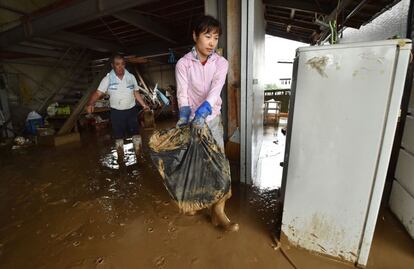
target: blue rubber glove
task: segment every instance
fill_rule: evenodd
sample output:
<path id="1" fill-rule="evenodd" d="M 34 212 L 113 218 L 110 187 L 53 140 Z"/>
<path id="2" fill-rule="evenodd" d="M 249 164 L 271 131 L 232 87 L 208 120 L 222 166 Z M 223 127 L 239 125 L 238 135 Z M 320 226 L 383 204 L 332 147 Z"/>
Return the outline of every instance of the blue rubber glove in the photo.
<path id="1" fill-rule="evenodd" d="M 180 127 L 184 126 L 188 124 L 191 113 L 191 109 L 190 106 L 184 106 L 179 109 L 179 119 L 177 123 L 176 122 L 176 127 Z"/>
<path id="2" fill-rule="evenodd" d="M 194 120 L 193 118 L 192 126 L 195 128 L 199 129 L 203 128 L 204 124 L 205 124 L 205 120 L 207 117 L 208 116 L 212 114 L 212 108 L 208 101 L 204 101 L 201 106 L 196 110 Z"/>

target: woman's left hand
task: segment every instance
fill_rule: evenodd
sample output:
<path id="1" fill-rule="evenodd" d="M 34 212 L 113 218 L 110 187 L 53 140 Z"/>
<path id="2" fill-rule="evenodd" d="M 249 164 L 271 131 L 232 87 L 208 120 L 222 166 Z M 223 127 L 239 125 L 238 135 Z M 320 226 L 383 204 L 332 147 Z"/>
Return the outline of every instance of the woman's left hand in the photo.
<path id="1" fill-rule="evenodd" d="M 197 129 L 202 129 L 204 127 L 205 123 L 205 119 L 202 117 L 197 117 L 197 116 L 193 119 L 192 123 L 192 127 L 193 127 Z"/>

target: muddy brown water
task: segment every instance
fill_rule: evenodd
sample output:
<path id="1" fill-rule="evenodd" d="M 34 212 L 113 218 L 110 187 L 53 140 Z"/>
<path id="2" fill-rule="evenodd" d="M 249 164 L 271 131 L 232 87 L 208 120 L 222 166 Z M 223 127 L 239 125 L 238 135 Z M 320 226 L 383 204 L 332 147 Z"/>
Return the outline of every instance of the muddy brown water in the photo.
<path id="1" fill-rule="evenodd" d="M 277 190 L 260 190 L 235 183 L 227 211 L 230 218 L 240 223 L 241 229 L 236 233 L 228 233 L 212 226 L 206 210 L 192 217 L 181 215 L 165 189 L 158 173 L 146 154 L 147 162 L 141 165 L 136 163 L 131 141 L 126 143 L 126 165 L 119 167 L 116 161 L 116 154 L 109 134 L 84 134 L 81 143 L 57 148 L 43 148 L 35 146 L 18 150 L 0 149 L 0 268 L 294 268 L 275 246 L 272 238 L 280 222 L 281 209 Z M 345 265 L 290 248 L 285 250 L 296 263 L 297 268 L 350 268 Z M 400 258 L 405 262 L 414 261 L 406 247 L 412 247 L 399 226 L 393 222 L 398 229 L 397 235 L 404 245 L 399 247 Z M 233 176 L 237 178 L 237 167 L 233 167 Z M 387 251 L 396 251 L 385 243 Z M 380 253 L 385 247 L 380 247 L 376 251 Z"/>

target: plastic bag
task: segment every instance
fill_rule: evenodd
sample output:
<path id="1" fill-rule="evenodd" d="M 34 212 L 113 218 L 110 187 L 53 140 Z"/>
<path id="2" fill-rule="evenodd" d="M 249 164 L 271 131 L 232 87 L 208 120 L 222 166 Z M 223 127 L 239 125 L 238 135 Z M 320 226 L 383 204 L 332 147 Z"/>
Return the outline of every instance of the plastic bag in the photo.
<path id="1" fill-rule="evenodd" d="M 193 129 L 188 126 L 184 127 L 171 129 L 169 130 L 157 131 L 151 136 L 149 144 L 151 152 L 151 157 L 162 177 L 165 185 L 172 198 L 176 201 L 179 208 L 184 213 L 201 209 L 206 208 L 217 202 L 230 192 L 231 185 L 230 166 L 222 149 L 217 145 L 207 125 L 201 130 Z"/>
<path id="2" fill-rule="evenodd" d="M 35 111 L 31 111 L 27 116 L 26 121 L 35 120 L 43 119 L 42 118 L 42 116 Z"/>

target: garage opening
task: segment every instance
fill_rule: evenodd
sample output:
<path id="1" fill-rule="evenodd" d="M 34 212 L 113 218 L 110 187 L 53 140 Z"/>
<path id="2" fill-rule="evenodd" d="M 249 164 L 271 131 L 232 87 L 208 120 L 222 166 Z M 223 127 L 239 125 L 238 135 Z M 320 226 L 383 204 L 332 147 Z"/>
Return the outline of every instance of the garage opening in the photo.
<path id="1" fill-rule="evenodd" d="M 294 68 L 292 90 L 288 122 L 292 129 L 287 129 L 287 145 L 285 149 L 284 174 L 282 182 L 281 199 L 283 207 L 281 230 L 282 245 L 287 243 L 330 256 L 336 255 L 338 259 L 366 267 L 368 258 L 367 242 L 371 240 L 376 226 L 389 225 L 397 219 L 390 217 L 389 223 L 379 221 L 383 216 L 383 221 L 391 215 L 389 207 L 398 217 L 393 199 L 388 200 L 390 188 L 384 188 L 377 183 L 388 185 L 394 180 L 392 163 L 396 160 L 386 161 L 381 173 L 381 180 L 376 180 L 375 188 L 360 196 L 371 200 L 366 208 L 380 208 L 381 196 L 384 205 L 377 222 L 377 213 L 367 216 L 361 224 L 364 237 L 354 242 L 358 251 L 351 251 L 346 254 L 340 252 L 338 246 L 348 239 L 335 239 L 334 234 L 340 235 L 340 231 L 332 233 L 323 245 L 316 229 L 322 228 L 325 237 L 333 223 L 340 218 L 319 218 L 319 213 L 323 213 L 324 204 L 329 208 L 334 203 L 333 210 L 344 216 L 345 212 L 354 212 L 349 208 L 350 204 L 344 205 L 343 212 L 338 203 L 347 200 L 339 198 L 340 181 L 337 190 L 330 189 L 330 179 L 318 186 L 317 181 L 328 174 L 328 170 L 335 166 L 330 164 L 325 167 L 317 156 L 319 152 L 324 152 L 335 144 L 335 138 L 327 138 L 327 134 L 336 129 L 342 134 L 352 129 L 351 125 L 343 130 L 334 123 L 335 127 L 327 127 L 329 120 L 321 122 L 329 112 L 335 113 L 341 110 L 340 106 L 333 105 L 336 101 L 345 102 L 342 97 L 328 101 L 325 98 L 340 88 L 341 83 L 349 84 L 350 89 L 355 89 L 357 79 L 346 80 L 347 72 L 340 64 L 347 57 L 337 58 L 335 52 L 324 46 L 320 47 L 299 48 Z M 260 148 L 266 145 L 265 130 L 259 119 L 263 118 L 262 111 L 266 112 L 266 104 L 257 100 L 264 100 L 262 91 L 265 71 L 260 67 L 260 62 L 265 60 L 263 49 L 264 33 L 315 45 L 340 44 L 332 47 L 346 50 L 347 46 L 352 47 L 355 42 L 362 42 L 391 39 L 408 36 L 411 29 L 406 30 L 407 20 L 410 25 L 410 19 L 402 19 L 391 31 L 373 30 L 377 25 L 389 25 L 387 18 L 393 17 L 394 12 L 408 14 L 409 2 L 401 2 L 396 6 L 390 3 L 388 12 L 367 2 L 339 1 L 307 3 L 302 2 L 288 3 L 281 1 L 264 1 L 264 9 L 246 3 L 244 16 L 248 25 L 246 35 L 242 37 L 245 47 L 246 96 L 242 100 L 246 105 L 246 111 L 253 111 L 242 116 L 242 121 L 247 120 L 246 128 L 242 130 L 242 136 L 246 141 L 246 181 L 256 182 L 260 175 Z M 335 67 L 342 73 L 335 85 L 326 88 L 332 75 L 326 73 L 312 63 L 319 59 L 327 59 L 326 66 Z M 411 88 L 410 83 L 405 88 L 400 85 L 398 89 L 404 104 L 410 98 L 404 93 Z M 377 13 L 362 23 L 362 17 L 378 8 Z M 308 168 L 296 166 L 292 168 L 293 163 L 302 161 L 310 165 Z M 345 156 L 345 151 L 322 156 Z M 333 109 L 318 110 L 325 102 Z M 294 127 L 300 119 L 300 113 L 308 118 Z M 301 102 L 294 104 L 301 94 L 306 95 Z M 314 75 L 306 75 L 311 68 L 316 68 Z M 387 141 L 388 155 L 393 147 Z M 384 173 L 387 169 L 390 176 L 387 182 Z M 309 239 L 300 232 L 304 230 L 308 231 Z M 395 143 L 401 143 L 398 133 L 398 128 Z M 264 24 L 260 15 L 264 13 L 265 29 L 261 28 Z M 324 202 L 322 197 L 334 196 L 332 200 L 328 199 Z M 319 134 L 313 141 L 310 134 Z M 368 166 L 360 169 L 352 168 L 359 173 Z M 404 82 L 406 77 L 400 77 L 397 81 Z M 396 63 L 396 65 L 406 70 L 406 66 Z M 356 110 L 357 103 L 348 106 Z M 395 113 L 392 125 L 397 124 Z M 395 189 L 399 187 L 398 182 L 393 189 L 395 199 Z M 355 189 L 352 193 L 354 199 L 357 195 Z M 255 32 L 250 34 L 249 30 L 255 28 Z M 317 146 L 317 140 L 322 141 L 321 145 Z M 357 229 L 358 224 L 354 223 L 352 227 Z M 322 10 L 330 5 L 329 11 Z M 351 176 L 345 182 L 356 178 Z M 300 214 L 291 213 L 297 209 Z M 309 214 L 309 219 L 305 220 L 304 216 Z M 324 78 L 317 80 L 318 74 Z M 400 106 L 400 101 L 396 101 L 396 106 Z M 370 48 L 377 46 L 372 42 Z M 332 180 L 339 175 L 332 175 Z M 361 135 L 361 139 L 369 135 Z M 373 203 L 372 197 L 377 197 Z M 382 247 L 372 247 L 376 250 Z M 332 239 L 333 244 L 327 243 Z M 319 83 L 313 86 L 312 82 Z M 348 113 L 343 111 L 342 116 Z M 273 161 L 274 166 L 279 164 Z"/>
<path id="2" fill-rule="evenodd" d="M 307 44 L 286 39 L 266 35 L 265 44 L 265 53 L 266 57 L 265 70 L 266 68 L 264 91 L 264 109 L 263 122 L 264 126 L 263 135 L 263 143 L 261 148 L 258 166 L 258 175 L 254 185 L 261 189 L 280 189 L 282 181 L 284 154 L 286 138 L 287 122 L 292 79 L 293 63 L 297 48 L 307 46 Z"/>

